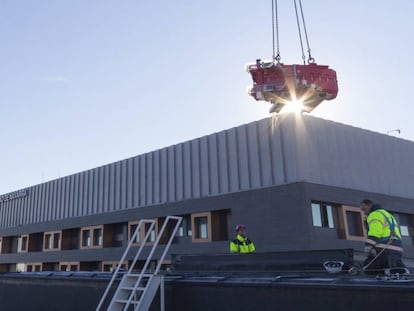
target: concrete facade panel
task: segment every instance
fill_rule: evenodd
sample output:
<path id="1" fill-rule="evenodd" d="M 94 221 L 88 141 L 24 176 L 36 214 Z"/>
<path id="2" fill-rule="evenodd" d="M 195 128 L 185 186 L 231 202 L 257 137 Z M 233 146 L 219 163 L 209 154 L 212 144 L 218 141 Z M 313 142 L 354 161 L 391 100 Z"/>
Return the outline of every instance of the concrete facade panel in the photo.
<path id="1" fill-rule="evenodd" d="M 146 205 L 146 184 L 147 180 L 146 175 L 147 175 L 146 166 L 146 155 L 144 155 L 139 158 L 140 159 L 139 164 L 139 195 L 138 206 L 141 206 Z M 169 148 L 169 152 L 170 150 L 172 148 Z"/>
<path id="2" fill-rule="evenodd" d="M 200 159 L 199 163 L 200 167 L 200 185 L 201 191 L 200 195 L 203 197 L 211 195 L 210 194 L 210 169 L 208 143 L 208 137 L 202 137 L 199 142 L 200 154 L 199 153 Z"/>
<path id="3" fill-rule="evenodd" d="M 247 132 L 247 126 L 245 125 L 237 128 L 236 129 L 237 145 L 238 149 L 237 150 L 238 164 L 238 168 L 239 184 L 240 188 L 237 190 L 246 190 L 250 189 L 250 173 L 249 175 L 250 168 L 249 157 L 248 159 L 249 153 L 248 147 Z"/>
<path id="4" fill-rule="evenodd" d="M 227 151 L 229 164 L 229 192 L 234 192 L 240 190 L 239 184 L 240 180 L 239 175 L 239 171 L 238 166 L 239 168 L 238 146 L 237 142 L 236 129 L 234 128 L 227 131 L 228 145 Z"/>
<path id="5" fill-rule="evenodd" d="M 193 197 L 199 197 L 201 196 L 200 185 L 201 178 L 200 176 L 201 172 L 200 161 L 199 140 L 192 140 L 191 143 L 191 160 L 192 166 L 191 170 L 192 174 L 192 191 Z"/>
<path id="6" fill-rule="evenodd" d="M 183 155 L 183 144 L 177 144 L 179 145 L 175 145 L 175 165 L 174 174 L 175 178 L 174 182 L 176 194 L 176 200 L 180 201 L 184 199 L 184 188 L 185 184 L 184 180 L 184 176 Z"/>
<path id="7" fill-rule="evenodd" d="M 249 175 L 250 184 L 250 188 L 256 189 L 262 187 L 262 178 L 261 174 L 262 172 L 261 167 L 261 163 L 259 153 L 260 150 L 259 145 L 260 140 L 258 134 L 257 123 L 255 122 L 247 125 L 247 139 L 246 139 L 248 150 Z"/>
<path id="8" fill-rule="evenodd" d="M 184 186 L 183 184 L 184 190 L 184 200 L 189 199 L 193 197 L 192 190 L 192 164 L 191 147 L 191 143 L 186 141 L 183 145 L 183 156 Z"/>
<path id="9" fill-rule="evenodd" d="M 272 156 L 270 142 L 270 137 L 268 129 L 268 122 L 256 122 L 257 130 L 257 135 L 258 145 L 257 156 L 258 156 L 257 160 L 259 163 L 260 170 L 259 175 L 260 173 L 260 178 L 261 186 L 265 187 L 269 186 L 273 184 L 272 171 L 273 168 L 272 163 Z"/>
<path id="10" fill-rule="evenodd" d="M 145 199 L 145 205 L 152 205 L 154 204 L 154 200 L 153 196 L 154 192 L 154 179 L 157 179 L 154 175 L 153 168 L 153 152 L 145 154 L 145 172 L 146 172 L 144 181 L 146 190 L 144 193 Z"/>
<path id="11" fill-rule="evenodd" d="M 208 153 L 209 175 L 209 183 L 210 195 L 216 195 L 220 193 L 220 181 L 219 176 L 220 174 L 218 160 L 218 154 L 219 152 L 217 142 L 217 135 L 213 134 L 208 136 L 207 145 L 208 149 Z M 226 174 L 225 170 L 222 174 Z"/>
<path id="12" fill-rule="evenodd" d="M 229 193 L 229 160 L 228 151 L 227 136 L 227 132 L 221 132 L 217 134 L 218 161 L 219 183 L 219 193 Z"/>

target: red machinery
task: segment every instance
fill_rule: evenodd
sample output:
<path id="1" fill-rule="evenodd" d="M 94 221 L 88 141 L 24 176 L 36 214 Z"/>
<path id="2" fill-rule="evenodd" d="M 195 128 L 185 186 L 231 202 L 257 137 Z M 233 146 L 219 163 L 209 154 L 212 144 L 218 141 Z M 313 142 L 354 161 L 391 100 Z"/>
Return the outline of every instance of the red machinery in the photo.
<path id="1" fill-rule="evenodd" d="M 269 112 L 279 112 L 286 105 L 292 102 L 300 102 L 302 111 L 310 112 L 324 100 L 330 100 L 336 98 L 338 91 L 338 86 L 336 72 L 325 65 L 317 65 L 311 53 L 305 22 L 301 0 L 299 0 L 299 11 L 298 9 L 297 0 L 294 0 L 294 4 L 302 53 L 303 65 L 294 64 L 292 65 L 286 65 L 280 62 L 278 20 L 277 0 L 272 0 L 272 19 L 273 57 L 272 61 L 266 62 L 262 62 L 259 58 L 255 63 L 246 65 L 247 71 L 252 75 L 253 85 L 249 90 L 249 94 L 257 100 L 263 100 L 273 104 Z M 305 56 L 302 38 L 302 28 L 305 35 L 307 46 L 308 56 L 307 65 L 305 62 Z M 301 22 L 299 16 L 303 17 Z"/>
<path id="2" fill-rule="evenodd" d="M 301 102 L 303 111 L 310 112 L 324 100 L 330 100 L 336 98 L 338 91 L 338 86 L 336 76 L 336 72 L 324 65 L 318 65 L 314 63 L 310 63 L 306 65 L 286 65 L 282 63 L 268 62 L 262 62 L 258 59 L 255 64 L 250 64 L 246 66 L 247 71 L 252 75 L 253 85 L 249 90 L 249 95 L 253 96 L 256 100 L 264 100 L 273 104 L 270 112 L 279 112 L 287 104 L 293 101 L 297 101 Z"/>

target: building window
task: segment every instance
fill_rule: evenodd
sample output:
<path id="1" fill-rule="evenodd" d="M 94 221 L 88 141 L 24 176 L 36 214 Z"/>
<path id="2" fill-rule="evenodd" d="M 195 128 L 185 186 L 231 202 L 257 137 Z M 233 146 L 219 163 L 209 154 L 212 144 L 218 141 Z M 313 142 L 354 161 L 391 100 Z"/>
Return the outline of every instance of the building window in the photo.
<path id="1" fill-rule="evenodd" d="M 58 233 L 54 233 L 53 236 L 53 249 L 59 249 L 60 247 L 60 232 Z"/>
<path id="2" fill-rule="evenodd" d="M 82 245 L 83 247 L 87 247 L 91 246 L 90 238 L 91 234 L 91 232 L 92 231 L 88 230 L 83 229 L 82 232 Z"/>
<path id="3" fill-rule="evenodd" d="M 152 223 L 145 223 L 144 226 L 144 231 L 143 235 L 144 237 L 148 234 L 149 231 L 148 241 L 149 242 L 151 243 L 155 242 L 156 236 L 156 226 L 153 226 L 151 230 L 151 228 Z M 150 229 L 151 231 L 149 232 Z"/>
<path id="4" fill-rule="evenodd" d="M 196 213 L 191 215 L 192 234 L 192 242 L 203 242 L 220 241 L 224 241 L 229 239 L 229 224 L 231 219 L 230 214 L 230 210 L 219 210 L 215 211 L 200 213 Z"/>
<path id="5" fill-rule="evenodd" d="M 137 233 L 136 237 L 133 242 L 133 244 L 139 245 L 145 238 L 145 237 L 149 231 L 149 234 L 146 244 L 150 244 L 154 243 L 157 237 L 158 227 L 158 223 L 157 219 L 155 219 L 155 223 L 150 233 L 149 230 L 151 229 L 152 224 L 148 222 L 143 222 L 145 223 L 141 224 L 139 232 Z M 128 227 L 129 227 L 128 234 L 129 241 L 132 238 L 139 224 L 139 221 L 132 221 L 134 222 L 129 222 Z"/>
<path id="6" fill-rule="evenodd" d="M 191 220 L 193 231 L 192 241 L 195 242 L 207 242 L 211 241 L 211 215 L 210 211 L 205 213 L 200 213 L 192 214 L 191 216 Z"/>
<path id="7" fill-rule="evenodd" d="M 55 231 L 53 232 L 46 232 L 44 233 L 43 244 L 43 251 L 51 251 L 60 250 L 61 246 L 61 231 Z"/>
<path id="8" fill-rule="evenodd" d="M 102 271 L 105 272 L 114 272 L 118 266 L 119 264 L 119 262 L 114 262 L 110 261 L 108 262 L 104 261 L 106 262 L 102 262 Z M 125 263 L 121 264 L 120 271 L 124 271 L 128 270 L 128 262 L 123 262 Z"/>
<path id="9" fill-rule="evenodd" d="M 334 208 L 331 204 L 321 203 L 313 203 L 311 204 L 312 212 L 313 226 L 317 227 L 328 228 L 335 228 L 335 214 L 336 210 Z"/>
<path id="10" fill-rule="evenodd" d="M 129 224 L 129 240 L 132 239 L 133 236 L 138 226 L 138 222 L 132 222 L 130 223 Z M 139 244 L 141 239 L 140 236 L 141 232 L 138 232 L 133 242 L 133 244 Z"/>
<path id="11" fill-rule="evenodd" d="M 185 215 L 179 215 L 182 217 L 182 221 L 176 235 L 179 237 L 191 237 L 192 235 L 191 215 L 192 214 L 187 214 Z"/>
<path id="12" fill-rule="evenodd" d="M 196 239 L 208 239 L 209 232 L 208 227 L 208 217 L 206 216 L 202 216 L 200 217 L 196 217 L 194 220 L 194 227 L 196 230 L 195 235 Z"/>
<path id="13" fill-rule="evenodd" d="M 50 250 L 50 242 L 51 238 L 50 234 L 45 234 L 44 239 L 44 250 Z"/>
<path id="14" fill-rule="evenodd" d="M 367 235 L 366 236 L 365 221 L 365 215 L 361 211 L 359 207 L 345 206 L 344 204 L 341 209 L 342 210 L 341 225 L 343 229 L 345 239 L 352 240 L 362 241 L 366 239 Z"/>
<path id="15" fill-rule="evenodd" d="M 102 245 L 102 228 L 97 228 L 93 229 L 93 246 L 98 246 Z"/>
<path id="16" fill-rule="evenodd" d="M 27 252 L 28 250 L 28 244 L 29 236 L 27 235 L 23 235 L 19 237 L 18 244 L 18 252 Z"/>
<path id="17" fill-rule="evenodd" d="M 186 217 L 187 231 L 186 229 L 187 235 L 188 237 L 192 237 L 192 226 L 191 215 L 189 215 Z"/>
<path id="18" fill-rule="evenodd" d="M 29 272 L 38 272 L 42 271 L 42 263 L 28 263 L 26 266 L 26 271 Z"/>
<path id="19" fill-rule="evenodd" d="M 408 237 L 412 235 L 411 233 L 413 232 L 413 225 L 412 217 L 414 216 L 407 214 L 394 214 L 395 217 L 399 225 L 400 229 L 401 236 L 405 236 Z"/>
<path id="20" fill-rule="evenodd" d="M 81 248 L 101 248 L 103 244 L 102 242 L 103 240 L 103 226 L 95 226 L 93 227 L 85 227 L 81 229 Z"/>
<path id="21" fill-rule="evenodd" d="M 80 262 L 62 262 L 60 263 L 59 264 L 59 271 L 64 271 L 68 272 L 73 271 L 79 271 Z"/>
<path id="22" fill-rule="evenodd" d="M 177 231 L 176 236 L 179 237 L 184 237 L 184 224 L 185 223 L 181 222 L 180 226 Z"/>

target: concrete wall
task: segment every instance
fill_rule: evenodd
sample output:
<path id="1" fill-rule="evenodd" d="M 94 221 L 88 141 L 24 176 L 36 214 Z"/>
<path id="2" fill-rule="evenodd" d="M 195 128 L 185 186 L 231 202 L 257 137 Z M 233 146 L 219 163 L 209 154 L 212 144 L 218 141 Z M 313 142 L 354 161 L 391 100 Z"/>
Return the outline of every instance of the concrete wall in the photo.
<path id="1" fill-rule="evenodd" d="M 306 183 L 294 183 L 289 185 L 277 186 L 210 197 L 202 199 L 185 201 L 95 215 L 29 225 L 22 227 L 0 229 L 0 235 L 5 236 L 57 230 L 100 224 L 124 222 L 133 219 L 151 218 L 227 209 L 231 210 L 231 229 L 237 224 L 242 223 L 246 225 L 248 235 L 254 242 L 258 252 L 351 248 L 358 250 L 363 250 L 363 243 L 341 239 L 337 229 L 321 228 L 314 227 L 312 223 L 311 205 L 312 201 L 316 201 L 357 206 L 361 200 L 368 197 L 382 204 L 391 211 L 403 213 L 413 213 L 414 200 L 395 197 L 342 188 Z M 102 260 L 119 260 L 123 251 L 122 247 L 86 250 L 72 250 L 56 252 L 43 252 L 7 254 L 0 255 L 0 263 L 17 262 L 89 261 Z M 190 237 L 177 238 L 171 249 L 171 253 L 197 254 L 216 253 L 228 253 L 229 241 L 221 241 L 205 243 L 192 243 Z M 407 238 L 404 242 L 405 255 L 414 259 L 413 241 Z M 229 236 L 230 241 L 234 236 Z"/>
<path id="2" fill-rule="evenodd" d="M 266 193 L 268 188 L 299 182 L 305 182 L 375 193 L 414 200 L 414 164 L 414 143 L 400 139 L 305 115 L 290 115 L 275 116 L 148 153 L 38 185 L 7 195 L 0 196 L 0 228 L 8 232 L 20 232 L 31 230 L 32 225 L 39 224 L 38 228 L 50 227 L 49 222 L 55 221 L 65 226 L 86 221 L 99 223 L 123 210 L 129 216 L 150 214 L 159 215 L 158 207 L 162 206 L 166 212 L 194 210 L 201 206 L 206 210 L 215 209 L 215 205 L 209 205 L 213 196 L 233 195 L 252 203 L 249 219 L 263 218 L 266 214 L 276 214 L 282 219 L 291 213 L 297 213 L 307 219 L 300 209 L 305 198 L 301 192 L 288 202 L 284 202 L 284 194 L 276 194 L 273 205 L 268 208 L 257 207 L 251 209 L 258 197 L 249 197 L 251 190 L 262 189 Z M 234 208 L 234 222 L 240 221 Z M 146 208 L 155 209 L 154 213 L 147 212 Z M 166 206 L 181 206 L 174 209 Z M 93 215 L 97 216 L 92 219 L 87 217 Z M 146 211 L 135 211 L 142 208 Z"/>
<path id="3" fill-rule="evenodd" d="M 184 311 L 206 311 L 239 310 L 243 311 L 258 310 L 264 311 L 283 310 L 311 310 L 364 311 L 375 306 L 375 310 L 389 310 L 395 308 L 397 303 L 399 310 L 411 310 L 414 303 L 414 295 L 412 281 L 403 280 L 386 282 L 373 279 L 367 280 L 342 276 L 336 277 L 331 275 L 314 279 L 304 275 L 300 278 L 292 278 L 288 276 L 279 278 L 274 275 L 265 277 L 257 276 L 246 277 L 246 273 L 229 277 L 203 276 L 196 275 L 192 277 L 185 276 L 182 280 L 165 282 L 165 305 L 167 311 L 177 310 Z M 47 278 L 35 275 L 23 277 L 2 275 L 0 279 L 0 293 L 1 309 L 13 311 L 28 310 L 57 311 L 88 311 L 95 310 L 105 289 L 108 279 L 102 280 L 91 278 L 75 279 L 69 278 Z M 150 311 L 160 310 L 159 295 L 156 295 Z"/>

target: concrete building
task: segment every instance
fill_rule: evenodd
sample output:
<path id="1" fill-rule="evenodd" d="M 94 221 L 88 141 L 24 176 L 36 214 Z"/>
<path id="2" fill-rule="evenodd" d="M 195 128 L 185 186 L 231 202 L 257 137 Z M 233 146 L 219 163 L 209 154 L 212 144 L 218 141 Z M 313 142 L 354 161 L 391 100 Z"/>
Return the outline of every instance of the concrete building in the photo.
<path id="1" fill-rule="evenodd" d="M 236 223 L 244 223 L 259 252 L 352 248 L 358 253 L 362 250 L 366 234 L 358 205 L 362 199 L 369 197 L 397 215 L 401 227 L 405 260 L 409 263 L 414 262 L 413 230 L 414 218 L 414 142 L 305 115 L 288 114 L 275 116 L 65 177 L 0 196 L 0 232 L 1 242 L 0 271 L 81 270 L 110 271 L 120 259 L 129 237 L 140 219 L 156 219 L 159 228 L 167 215 L 183 215 L 183 224 L 170 251 L 176 254 L 200 254 L 227 253 Z M 157 230 L 150 235 L 155 240 Z"/>

